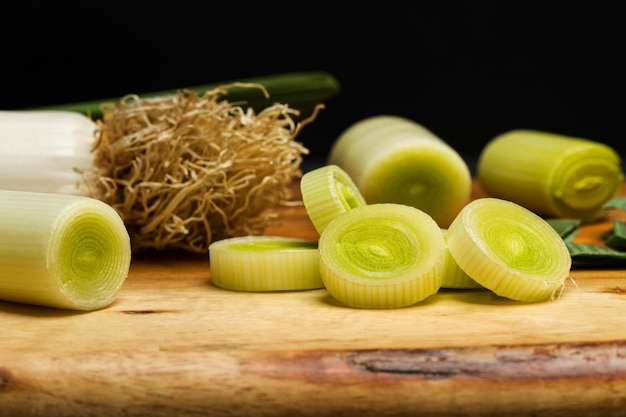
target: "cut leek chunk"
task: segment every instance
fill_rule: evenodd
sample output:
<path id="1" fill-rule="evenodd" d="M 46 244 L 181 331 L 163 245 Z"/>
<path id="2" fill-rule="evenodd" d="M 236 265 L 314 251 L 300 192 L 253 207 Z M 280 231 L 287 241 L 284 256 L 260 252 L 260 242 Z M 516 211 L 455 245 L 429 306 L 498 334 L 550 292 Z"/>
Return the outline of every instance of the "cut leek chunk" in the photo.
<path id="1" fill-rule="evenodd" d="M 302 176 L 300 185 L 303 202 L 308 215 L 319 234 L 321 234 L 328 224 L 339 215 L 355 207 L 362 206 L 366 204 L 364 199 L 357 187 L 347 173 L 342 169 L 335 165 L 328 165 L 313 170 L 306 173 Z"/>
<path id="2" fill-rule="evenodd" d="M 128 275 L 131 259 L 131 245 L 128 233 L 120 216 L 113 208 L 98 200 L 81 196 L 6 190 L 1 190 L 0 195 L 0 299 L 9 301 L 75 310 L 94 310 L 110 305 Z"/>
<path id="3" fill-rule="evenodd" d="M 382 203 L 356 207 L 342 214 L 329 223 L 319 239 L 320 269 L 321 276 L 327 290 L 337 300 L 351 307 L 379 309 L 407 307 L 417 303 L 436 293 L 441 286 L 445 257 L 445 245 L 441 229 L 431 216 L 416 208 L 400 204 Z"/>
<path id="4" fill-rule="evenodd" d="M 489 142 L 480 155 L 477 166 L 477 177 L 484 189 L 490 196 L 515 202 L 544 217 L 573 218 L 589 221 L 599 218 L 603 213 L 603 205 L 619 194 L 624 181 L 619 153 L 607 145 L 586 139 L 566 136 L 531 130 L 512 130 L 496 137 Z"/>
<path id="5" fill-rule="evenodd" d="M 412 120 L 396 116 L 386 115 L 379 115 L 360 120 L 341 133 L 331 147 L 327 163 L 339 166 L 348 173 L 358 187 L 368 204 L 385 203 L 397 203 L 411 206 L 426 212 L 442 227 L 447 227 L 470 198 L 472 184 L 470 171 L 465 161 L 454 149 L 432 132 Z"/>
<path id="6" fill-rule="evenodd" d="M 216 241 L 209 245 L 209 253 L 211 276 L 211 282 L 218 287 L 237 291 L 258 292 L 305 290 L 323 288 L 324 284 L 321 279 L 319 269 L 319 256 L 317 248 L 317 241 L 308 239 L 274 236 L 243 236 Z"/>
<path id="7" fill-rule="evenodd" d="M 514 300 L 529 302 L 536 302 L 549 300 L 562 288 L 571 268 L 572 260 L 565 242 L 553 228 L 543 219 L 529 210 L 513 202 L 495 198 L 481 198 L 468 203 L 449 228 L 447 240 L 449 250 L 459 266 L 475 281 L 499 295 Z"/>

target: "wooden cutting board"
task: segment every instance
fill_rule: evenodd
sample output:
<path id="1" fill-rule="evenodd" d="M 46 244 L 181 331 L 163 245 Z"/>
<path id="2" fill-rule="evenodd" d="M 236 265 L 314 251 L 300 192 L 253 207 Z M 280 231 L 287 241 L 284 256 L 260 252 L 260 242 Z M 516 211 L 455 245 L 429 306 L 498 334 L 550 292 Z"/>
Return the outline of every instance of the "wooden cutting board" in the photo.
<path id="1" fill-rule="evenodd" d="M 443 290 L 413 307 L 393 310 L 370 310 L 349 308 L 334 301 L 325 290 L 276 293 L 241 293 L 219 289 L 211 284 L 208 254 L 162 253 L 135 256 L 130 273 L 115 302 L 104 310 L 81 313 L 0 301 L 0 416 L 358 416 L 443 415 L 447 416 L 518 415 L 557 416 L 626 416 L 626 269 L 574 269 L 557 301 L 529 305 L 501 298 L 486 290 Z M 266 231 L 270 234 L 318 238 L 302 207 L 281 209 L 283 224 Z M 615 213 L 605 221 L 583 227 L 577 241 L 598 242 Z M 483 195 L 476 185 L 473 197 Z"/>

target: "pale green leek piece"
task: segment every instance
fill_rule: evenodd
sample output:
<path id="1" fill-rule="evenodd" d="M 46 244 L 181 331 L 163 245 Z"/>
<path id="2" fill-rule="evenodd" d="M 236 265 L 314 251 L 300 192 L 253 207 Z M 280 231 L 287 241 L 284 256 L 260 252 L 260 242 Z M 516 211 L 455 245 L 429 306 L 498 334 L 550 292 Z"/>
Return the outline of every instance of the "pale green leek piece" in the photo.
<path id="1" fill-rule="evenodd" d="M 445 259 L 445 245 L 441 229 L 427 213 L 410 206 L 391 203 L 380 203 L 355 207 L 337 217 L 326 227 L 319 240 L 320 272 L 326 289 L 335 299 L 349 306 L 361 308 L 398 308 L 412 306 L 440 290 Z"/>
<path id="2" fill-rule="evenodd" d="M 443 236 L 446 243 L 446 258 L 444 272 L 441 287 L 451 289 L 477 289 L 484 288 L 463 271 L 459 266 L 451 254 L 447 245 L 448 233 L 448 229 L 442 229 Z"/>
<path id="3" fill-rule="evenodd" d="M 603 204 L 619 194 L 623 184 L 624 176 L 621 170 L 619 155 L 610 146 L 590 140 L 531 130 L 512 130 L 496 137 L 489 142 L 480 155 L 477 167 L 477 177 L 485 191 L 491 196 L 513 201 L 545 217 L 576 218 L 586 221 L 594 220 L 601 216 Z"/>
<path id="4" fill-rule="evenodd" d="M 229 238 L 213 242 L 209 246 L 209 253 L 211 276 L 211 282 L 218 287 L 238 291 L 260 292 L 277 291 L 288 291 L 318 289 L 324 286 L 320 276 L 319 265 L 318 242 L 313 240 L 298 238 L 264 235 L 266 236 L 248 236 Z"/>
<path id="5" fill-rule="evenodd" d="M 0 300 L 77 310 L 95 310 L 111 304 L 128 274 L 131 260 L 130 238 L 119 214 L 110 206 L 98 200 L 82 196 L 2 190 L 0 194 Z"/>
<path id="6" fill-rule="evenodd" d="M 361 206 L 366 204 L 365 200 L 357 187 L 347 173 L 336 165 L 327 165 L 307 172 L 302 176 L 300 184 L 302 199 L 308 215 L 319 234 L 321 234 L 330 221 L 339 215 L 355 207 Z"/>
<path id="7" fill-rule="evenodd" d="M 356 122 L 341 133 L 332 146 L 329 154 L 328 163 L 338 166 L 348 173 L 361 192 L 367 203 L 400 203 L 421 209 L 430 215 L 442 227 L 447 227 L 465 204 L 469 201 L 472 183 L 470 171 L 466 163 L 456 151 L 433 133 L 414 121 L 402 117 L 387 115 L 380 115 L 367 118 Z"/>
<path id="8" fill-rule="evenodd" d="M 550 300 L 563 288 L 565 279 L 569 276 L 572 260 L 564 240 L 545 220 L 529 210 L 513 202 L 495 198 L 480 198 L 468 203 L 454 221 L 448 230 L 447 242 L 450 253 L 464 272 L 479 284 L 501 296 L 514 300 L 528 302 L 536 302 Z"/>

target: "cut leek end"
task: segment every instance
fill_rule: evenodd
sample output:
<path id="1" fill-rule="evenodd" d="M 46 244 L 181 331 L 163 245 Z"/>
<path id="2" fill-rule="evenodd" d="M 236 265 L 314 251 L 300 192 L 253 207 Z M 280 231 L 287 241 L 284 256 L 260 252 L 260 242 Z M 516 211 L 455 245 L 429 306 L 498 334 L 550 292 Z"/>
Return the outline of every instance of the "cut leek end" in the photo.
<path id="1" fill-rule="evenodd" d="M 114 299 L 128 275 L 131 261 L 131 247 L 129 235 L 121 218 L 115 210 L 101 201 L 85 197 L 76 198 L 76 203 L 68 206 L 58 218 L 53 228 L 55 232 L 51 236 L 47 259 L 48 269 L 55 278 L 61 292 L 66 297 L 58 302 L 52 302 L 51 306 L 82 310 L 95 310 L 109 305 Z"/>
<path id="2" fill-rule="evenodd" d="M 447 245 L 447 241 L 448 229 L 442 229 L 443 236 L 446 243 L 446 251 L 444 271 L 441 286 L 442 288 L 455 289 L 484 289 L 484 287 L 474 280 L 461 269 L 451 254 Z"/>
<path id="3" fill-rule="evenodd" d="M 434 294 L 440 289 L 444 265 L 445 248 L 441 229 L 429 215 L 413 207 L 390 203 L 383 203 L 357 207 L 339 216 L 328 225 L 320 237 L 319 244 L 321 276 L 327 290 L 337 300 L 351 307 L 379 309 L 409 307 Z"/>
<path id="4" fill-rule="evenodd" d="M 339 215 L 353 208 L 365 205 L 365 200 L 349 175 L 342 169 L 335 165 L 327 165 L 308 172 L 302 176 L 300 185 L 303 202 L 309 218 L 320 235 L 328 224 Z"/>
<path id="5" fill-rule="evenodd" d="M 235 291 L 254 292 L 289 291 L 319 289 L 324 287 L 319 270 L 319 257 L 316 240 L 276 236 L 244 236 L 225 239 L 214 242 L 209 246 L 209 253 L 211 276 L 211 282 L 218 287 Z"/>
<path id="6" fill-rule="evenodd" d="M 546 221 L 529 210 L 515 203 L 495 198 L 482 198 L 473 201 L 465 207 L 449 228 L 447 240 L 449 250 L 459 266 L 475 281 L 499 295 L 514 300 L 528 302 L 538 302 L 552 299 L 556 293 L 562 289 L 571 269 L 571 257 L 564 241 Z"/>

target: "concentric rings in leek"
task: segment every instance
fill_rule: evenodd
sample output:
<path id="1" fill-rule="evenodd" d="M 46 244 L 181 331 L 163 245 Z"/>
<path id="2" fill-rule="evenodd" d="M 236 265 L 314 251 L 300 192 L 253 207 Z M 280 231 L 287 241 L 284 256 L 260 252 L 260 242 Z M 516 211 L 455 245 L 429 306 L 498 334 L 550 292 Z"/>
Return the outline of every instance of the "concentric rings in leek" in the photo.
<path id="1" fill-rule="evenodd" d="M 335 299 L 352 307 L 367 308 L 395 308 L 411 306 L 437 292 L 441 285 L 445 253 L 443 235 L 437 223 L 426 213 L 413 207 L 391 203 L 382 203 L 356 207 L 342 214 L 327 225 L 319 240 L 320 272 L 326 288 Z"/>
<path id="2" fill-rule="evenodd" d="M 97 200 L 84 198 L 69 206 L 60 214 L 53 228 L 58 231 L 51 237 L 48 255 L 48 268 L 57 281 L 60 289 L 78 308 L 85 309 L 99 308 L 110 303 L 126 278 L 130 264 L 130 240 L 120 216 L 109 206 Z"/>
<path id="3" fill-rule="evenodd" d="M 535 302 L 548 300 L 562 288 L 571 268 L 571 257 L 564 241 L 546 221 L 529 210 L 513 202 L 495 198 L 482 198 L 473 201 L 466 206 L 448 229 L 447 243 L 451 254 L 461 269 L 477 282 L 501 296 L 520 301 Z"/>

